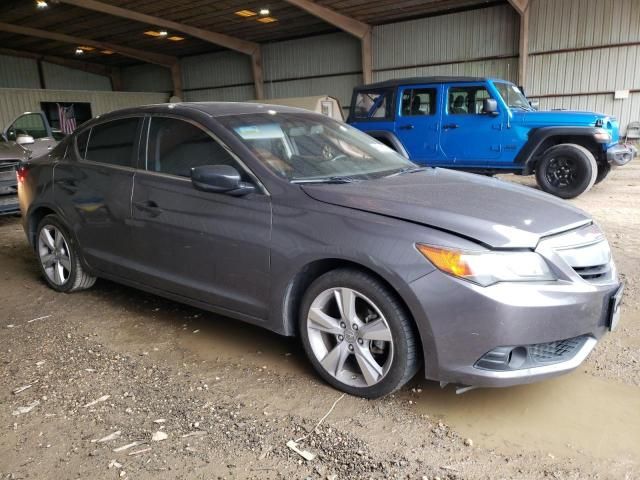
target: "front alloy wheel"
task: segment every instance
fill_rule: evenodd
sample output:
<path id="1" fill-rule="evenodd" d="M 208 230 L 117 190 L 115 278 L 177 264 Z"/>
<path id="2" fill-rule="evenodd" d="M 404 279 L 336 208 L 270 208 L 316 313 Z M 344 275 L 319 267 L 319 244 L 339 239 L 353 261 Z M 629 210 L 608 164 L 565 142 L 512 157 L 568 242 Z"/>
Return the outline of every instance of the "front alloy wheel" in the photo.
<path id="1" fill-rule="evenodd" d="M 332 271 L 318 278 L 308 289 L 303 300 L 300 322 L 300 331 L 303 344 L 308 357 L 318 372 L 328 383 L 348 393 L 369 398 L 375 398 L 390 393 L 404 385 L 417 372 L 419 356 L 413 322 L 395 295 L 375 278 L 357 270 L 343 269 Z"/>

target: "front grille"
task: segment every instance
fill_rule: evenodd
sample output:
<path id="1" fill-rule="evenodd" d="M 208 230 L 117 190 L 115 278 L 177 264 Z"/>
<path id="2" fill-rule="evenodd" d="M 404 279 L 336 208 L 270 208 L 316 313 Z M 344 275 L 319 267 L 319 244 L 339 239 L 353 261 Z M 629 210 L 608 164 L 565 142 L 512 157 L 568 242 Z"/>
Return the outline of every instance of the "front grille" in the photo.
<path id="1" fill-rule="evenodd" d="M 588 281 L 595 280 L 607 277 L 611 269 L 609 264 L 604 264 L 600 265 L 586 267 L 573 267 L 574 271 L 584 279 Z"/>
<path id="2" fill-rule="evenodd" d="M 0 181 L 12 180 L 16 178 L 16 169 L 19 163 L 18 161 L 11 161 L 9 162 L 4 162 L 0 163 Z"/>
<path id="3" fill-rule="evenodd" d="M 528 352 L 532 359 L 539 363 L 553 363 L 567 359 L 572 357 L 586 339 L 586 335 L 559 341 L 531 345 L 527 347 Z"/>

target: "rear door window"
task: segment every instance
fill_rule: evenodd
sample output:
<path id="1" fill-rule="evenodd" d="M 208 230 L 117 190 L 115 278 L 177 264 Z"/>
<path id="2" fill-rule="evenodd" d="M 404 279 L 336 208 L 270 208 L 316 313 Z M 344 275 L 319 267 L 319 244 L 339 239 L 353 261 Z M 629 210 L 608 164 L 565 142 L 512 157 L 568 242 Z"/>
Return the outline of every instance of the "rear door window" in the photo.
<path id="1" fill-rule="evenodd" d="M 413 116 L 434 115 L 436 112 L 436 102 L 437 88 L 412 88 L 410 89 L 405 89 L 402 94 L 401 105 L 402 116 Z"/>
<path id="2" fill-rule="evenodd" d="M 392 109 L 391 104 L 391 90 L 380 90 L 378 91 L 364 91 L 357 93 L 353 111 L 353 117 L 360 120 L 365 119 L 386 119 L 391 118 Z"/>
<path id="3" fill-rule="evenodd" d="M 132 167 L 134 160 L 134 154 L 136 151 L 138 133 L 138 128 L 141 118 L 137 117 L 114 120 L 101 124 L 91 128 L 86 149 L 85 160 L 119 166 Z M 79 149 L 82 146 L 78 144 Z"/>

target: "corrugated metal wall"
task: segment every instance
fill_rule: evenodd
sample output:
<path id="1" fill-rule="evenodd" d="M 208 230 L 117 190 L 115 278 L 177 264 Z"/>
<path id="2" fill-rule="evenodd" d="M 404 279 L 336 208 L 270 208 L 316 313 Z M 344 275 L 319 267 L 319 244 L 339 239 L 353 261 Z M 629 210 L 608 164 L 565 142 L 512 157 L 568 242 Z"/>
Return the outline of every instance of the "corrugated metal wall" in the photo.
<path id="1" fill-rule="evenodd" d="M 41 109 L 40 102 L 90 102 L 93 116 L 103 114 L 118 109 L 145 104 L 166 102 L 169 96 L 161 93 L 117 92 L 81 91 L 59 90 L 25 89 L 2 89 L 0 91 L 0 126 L 3 128 L 16 116 L 26 111 L 36 111 Z"/>
<path id="2" fill-rule="evenodd" d="M 40 88 L 40 83 L 38 69 L 36 60 L 31 59 L 0 55 L 0 88 Z"/>
<path id="3" fill-rule="evenodd" d="M 91 73 L 54 64 L 43 62 L 42 66 L 45 85 L 46 89 L 63 90 L 79 90 L 102 91 L 111 91 L 111 83 L 108 77 Z"/>
<path id="4" fill-rule="evenodd" d="M 374 81 L 418 75 L 478 75 L 497 76 L 514 80 L 517 74 L 517 67 L 519 20 L 514 10 L 508 5 L 504 5 L 384 25 L 375 27 L 373 32 L 374 48 L 373 55 Z"/>
<path id="5" fill-rule="evenodd" d="M 541 108 L 556 108 L 590 110 L 611 114 L 617 116 L 623 131 L 630 121 L 640 120 L 640 0 L 532 0 L 530 16 L 530 55 L 527 80 L 527 89 L 530 97 L 539 97 Z M 614 100 L 615 90 L 630 90 L 629 99 Z"/>
<path id="6" fill-rule="evenodd" d="M 169 69 L 156 65 L 146 64 L 139 65 L 128 67 L 122 69 L 122 82 L 124 91 L 143 92 L 152 92 L 171 93 L 173 90 L 172 78 Z"/>

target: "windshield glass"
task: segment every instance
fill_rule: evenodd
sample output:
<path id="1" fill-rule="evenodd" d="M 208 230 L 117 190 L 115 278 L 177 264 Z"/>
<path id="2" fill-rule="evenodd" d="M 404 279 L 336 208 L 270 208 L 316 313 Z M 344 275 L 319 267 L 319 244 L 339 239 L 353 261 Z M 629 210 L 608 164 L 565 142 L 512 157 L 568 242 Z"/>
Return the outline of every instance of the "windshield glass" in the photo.
<path id="1" fill-rule="evenodd" d="M 510 83 L 494 82 L 494 84 L 498 90 L 501 96 L 509 108 L 518 108 L 526 110 L 533 110 L 528 100 L 522 93 L 518 87 Z"/>
<path id="2" fill-rule="evenodd" d="M 368 179 L 377 178 L 413 168 L 418 167 L 388 147 L 352 127 L 319 115 L 299 113 L 271 113 L 247 114 L 219 117 L 219 121 L 249 147 L 258 158 L 273 171 L 282 177 L 296 182 L 315 181 Z"/>

